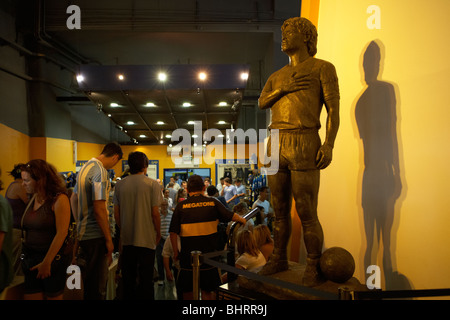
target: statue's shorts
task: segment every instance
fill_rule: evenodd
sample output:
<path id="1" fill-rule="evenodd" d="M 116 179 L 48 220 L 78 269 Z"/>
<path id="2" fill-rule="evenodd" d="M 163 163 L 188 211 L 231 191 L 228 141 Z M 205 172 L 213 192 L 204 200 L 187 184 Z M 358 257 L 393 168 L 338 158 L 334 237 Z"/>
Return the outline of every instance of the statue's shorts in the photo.
<path id="1" fill-rule="evenodd" d="M 321 140 L 317 129 L 298 129 L 294 130 L 278 130 L 279 140 L 279 159 L 278 170 L 279 172 L 288 171 L 295 171 L 318 170 L 316 164 L 316 157 L 321 144 Z M 272 131 L 267 144 L 267 156 L 271 158 L 272 152 L 271 147 L 271 140 L 274 136 Z"/>

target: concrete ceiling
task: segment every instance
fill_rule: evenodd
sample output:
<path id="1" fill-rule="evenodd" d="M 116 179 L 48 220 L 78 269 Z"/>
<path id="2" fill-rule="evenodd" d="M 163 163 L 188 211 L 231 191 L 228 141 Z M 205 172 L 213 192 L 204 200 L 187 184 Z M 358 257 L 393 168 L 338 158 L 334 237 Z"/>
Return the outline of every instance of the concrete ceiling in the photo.
<path id="1" fill-rule="evenodd" d="M 80 103 L 90 103 L 99 108 L 118 126 L 126 130 L 131 140 L 144 144 L 154 144 L 177 128 L 193 129 L 187 123 L 188 119 L 202 121 L 203 129 L 216 128 L 223 130 L 230 128 L 246 127 L 239 114 L 241 108 L 254 108 L 257 114 L 256 100 L 268 76 L 280 65 L 284 64 L 284 56 L 279 53 L 280 26 L 286 18 L 299 15 L 301 1 L 275 0 L 244 1 L 240 0 L 200 0 L 196 1 L 178 0 L 153 1 L 135 0 L 105 1 L 72 1 L 48 0 L 40 4 L 41 33 L 45 39 L 61 49 L 78 74 L 88 66 L 95 67 L 98 76 L 108 77 L 111 67 L 136 70 L 141 66 L 141 73 L 151 67 L 192 66 L 210 66 L 216 73 L 222 70 L 223 74 L 214 74 L 216 78 L 226 78 L 227 87 L 213 85 L 201 88 L 191 74 L 185 74 L 184 82 L 192 80 L 191 88 L 173 86 L 169 89 L 158 87 L 149 83 L 148 87 L 131 85 L 119 87 L 105 85 L 100 89 L 80 83 L 77 94 L 58 97 L 58 99 L 76 105 Z M 81 29 L 69 30 L 65 24 L 70 14 L 65 11 L 70 4 L 77 4 L 81 13 Z M 229 65 L 231 69 L 240 66 L 248 66 L 249 79 L 243 84 L 240 78 L 224 71 L 219 65 Z M 157 110 L 143 107 L 149 101 L 156 101 Z M 193 108 L 180 108 L 183 101 L 192 102 Z M 110 103 L 119 103 L 123 109 L 113 109 Z M 218 108 L 220 101 L 227 101 L 227 107 Z M 155 126 L 156 121 L 163 121 L 165 126 Z M 218 125 L 219 121 L 225 121 L 226 125 Z M 132 120 L 136 125 L 126 125 Z M 105 79 L 105 84 L 113 81 Z M 236 100 L 235 108 L 230 108 Z"/>

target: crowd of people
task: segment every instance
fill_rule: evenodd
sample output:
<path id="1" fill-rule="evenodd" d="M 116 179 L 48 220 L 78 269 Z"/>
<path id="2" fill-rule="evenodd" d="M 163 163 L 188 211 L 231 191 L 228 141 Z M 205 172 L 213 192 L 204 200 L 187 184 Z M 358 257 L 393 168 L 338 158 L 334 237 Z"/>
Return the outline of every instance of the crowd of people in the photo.
<path id="1" fill-rule="evenodd" d="M 100 155 L 89 160 L 77 174 L 74 188 L 68 190 L 65 181 L 53 165 L 43 160 L 32 160 L 25 164 L 18 164 L 9 173 L 14 179 L 7 189 L 4 197 L 0 195 L 0 294 L 16 276 L 23 276 L 24 299 L 30 300 L 53 299 L 63 299 L 66 286 L 67 268 L 70 264 L 80 267 L 84 300 L 104 300 L 106 296 L 108 276 L 108 268 L 113 260 L 113 253 L 118 251 L 117 274 L 117 297 L 121 299 L 154 299 L 154 284 L 156 272 L 158 285 L 175 284 L 178 299 L 193 299 L 191 251 L 196 250 L 206 253 L 225 249 L 227 238 L 227 228 L 234 220 L 240 224 L 237 240 L 236 267 L 254 272 L 264 265 L 273 249 L 270 220 L 272 213 L 267 198 L 267 187 L 261 188 L 258 199 L 251 208 L 260 207 L 261 215 L 248 221 L 243 216 L 250 210 L 245 198 L 245 188 L 239 179 L 232 185 L 229 178 L 223 178 L 217 186 L 211 185 L 209 178 L 193 175 L 186 181 L 179 183 L 173 179 L 164 187 L 159 181 L 147 177 L 148 157 L 138 150 L 128 155 L 129 170 L 127 176 L 114 182 L 111 194 L 111 179 L 108 173 L 124 156 L 120 145 L 110 142 L 103 149 Z M 201 266 L 200 286 L 202 299 L 213 299 L 216 289 L 226 278 L 217 268 L 206 265 Z M 112 232 L 110 217 L 114 220 L 116 232 Z M 77 226 L 73 231 L 69 226 Z"/>

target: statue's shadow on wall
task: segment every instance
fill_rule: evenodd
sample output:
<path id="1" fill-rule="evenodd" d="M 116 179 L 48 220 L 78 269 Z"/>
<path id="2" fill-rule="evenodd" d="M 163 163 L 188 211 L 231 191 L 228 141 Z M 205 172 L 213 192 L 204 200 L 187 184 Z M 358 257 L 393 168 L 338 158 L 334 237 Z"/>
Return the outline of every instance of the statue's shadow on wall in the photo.
<path id="1" fill-rule="evenodd" d="M 362 57 L 362 75 L 364 79 L 365 87 L 356 101 L 354 112 L 359 137 L 362 141 L 363 161 L 364 165 L 360 169 L 360 179 L 357 183 L 362 183 L 361 193 L 362 219 L 365 233 L 366 245 L 362 250 L 365 270 L 369 265 L 380 265 L 376 258 L 382 254 L 382 264 L 381 268 L 382 278 L 382 287 L 387 290 L 392 289 L 411 289 L 408 279 L 397 271 L 396 260 L 396 235 L 398 227 L 401 202 L 406 192 L 403 168 L 400 162 L 402 158 L 399 152 L 398 123 L 399 90 L 395 83 L 383 81 L 381 79 L 384 63 L 384 46 L 378 39 L 370 42 L 363 52 Z"/>

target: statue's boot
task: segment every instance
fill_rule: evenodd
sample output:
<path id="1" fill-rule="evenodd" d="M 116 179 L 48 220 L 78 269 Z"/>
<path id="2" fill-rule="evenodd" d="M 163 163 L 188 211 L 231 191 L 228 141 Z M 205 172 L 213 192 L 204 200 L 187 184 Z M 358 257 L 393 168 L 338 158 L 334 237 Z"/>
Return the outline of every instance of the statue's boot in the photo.
<path id="1" fill-rule="evenodd" d="M 307 262 L 306 267 L 302 281 L 303 286 L 310 287 L 318 286 L 324 282 L 325 282 L 325 278 L 321 275 L 319 263 L 320 259 L 320 257 L 318 258 L 306 258 Z"/>
<path id="2" fill-rule="evenodd" d="M 258 274 L 263 275 L 269 275 L 287 270 L 288 270 L 288 262 L 287 257 L 286 250 L 280 250 L 275 249 L 273 254 L 270 256 L 268 261 L 264 266 L 258 273 Z"/>

